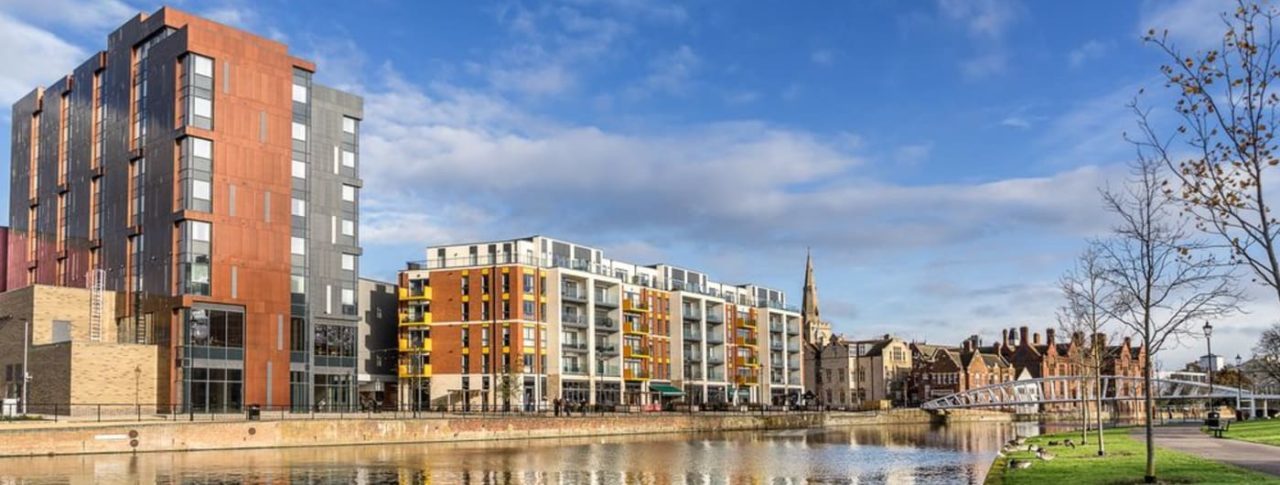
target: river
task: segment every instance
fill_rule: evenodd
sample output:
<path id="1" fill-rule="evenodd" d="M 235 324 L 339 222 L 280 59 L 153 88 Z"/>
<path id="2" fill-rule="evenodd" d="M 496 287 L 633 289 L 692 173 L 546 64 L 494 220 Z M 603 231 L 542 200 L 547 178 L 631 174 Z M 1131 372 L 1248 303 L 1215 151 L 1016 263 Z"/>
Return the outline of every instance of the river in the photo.
<path id="1" fill-rule="evenodd" d="M 158 483 L 205 484 L 253 483 L 496 484 L 589 483 L 593 484 L 746 483 L 981 483 L 999 445 L 1014 436 L 1013 425 L 976 423 L 941 426 L 920 425 L 876 426 L 779 431 L 678 434 L 446 444 L 382 445 L 123 455 L 95 455 L 9 459 L 0 459 L 0 484 Z"/>

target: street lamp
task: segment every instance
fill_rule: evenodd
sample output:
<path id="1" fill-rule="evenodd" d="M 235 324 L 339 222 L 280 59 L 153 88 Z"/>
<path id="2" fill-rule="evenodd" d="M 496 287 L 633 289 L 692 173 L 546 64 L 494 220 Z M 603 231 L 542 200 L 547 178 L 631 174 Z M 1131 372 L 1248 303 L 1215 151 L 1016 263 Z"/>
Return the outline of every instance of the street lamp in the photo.
<path id="1" fill-rule="evenodd" d="M 1241 400 L 1243 381 L 1243 374 L 1241 366 L 1242 364 L 1242 358 L 1238 353 L 1235 358 L 1237 378 L 1237 395 L 1236 408 L 1241 420 L 1243 419 L 1244 415 L 1241 408 Z"/>
<path id="2" fill-rule="evenodd" d="M 1211 348 L 1211 337 L 1213 329 L 1212 325 L 1206 320 L 1203 330 L 1206 340 L 1208 363 L 1208 367 L 1206 371 L 1208 377 L 1209 393 L 1208 405 L 1212 407 L 1212 397 L 1214 385 L 1213 382 L 1214 360 Z"/>

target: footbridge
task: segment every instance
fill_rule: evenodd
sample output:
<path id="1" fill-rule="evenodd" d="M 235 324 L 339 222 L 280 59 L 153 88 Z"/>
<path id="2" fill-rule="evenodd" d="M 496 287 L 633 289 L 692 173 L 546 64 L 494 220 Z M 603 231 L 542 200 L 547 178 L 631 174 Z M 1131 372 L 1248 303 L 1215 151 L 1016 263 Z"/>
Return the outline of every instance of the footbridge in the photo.
<path id="1" fill-rule="evenodd" d="M 920 408 L 928 410 L 964 409 L 973 408 L 1006 408 L 1018 410 L 1037 408 L 1042 405 L 1077 403 L 1084 399 L 1094 401 L 1097 393 L 1093 377 L 1073 376 L 1055 376 L 1013 381 L 970 389 L 924 402 Z M 1189 401 L 1214 399 L 1235 400 L 1237 409 L 1246 410 L 1248 415 L 1256 415 L 1256 410 L 1261 409 L 1265 415 L 1268 409 L 1268 402 L 1280 403 L 1280 394 L 1261 394 L 1245 389 L 1193 381 L 1153 378 L 1154 400 L 1159 401 Z M 1101 400 L 1106 402 L 1141 401 L 1145 396 L 1142 378 L 1126 376 L 1101 376 Z"/>

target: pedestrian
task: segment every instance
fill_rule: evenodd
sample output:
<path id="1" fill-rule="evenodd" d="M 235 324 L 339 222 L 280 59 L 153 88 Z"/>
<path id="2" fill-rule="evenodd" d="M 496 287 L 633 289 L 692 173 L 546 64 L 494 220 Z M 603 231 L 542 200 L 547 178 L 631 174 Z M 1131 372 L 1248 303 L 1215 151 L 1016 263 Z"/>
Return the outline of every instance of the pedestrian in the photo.
<path id="1" fill-rule="evenodd" d="M 560 417 L 561 409 L 562 402 L 560 398 L 556 398 L 553 400 L 554 412 L 556 417 Z"/>

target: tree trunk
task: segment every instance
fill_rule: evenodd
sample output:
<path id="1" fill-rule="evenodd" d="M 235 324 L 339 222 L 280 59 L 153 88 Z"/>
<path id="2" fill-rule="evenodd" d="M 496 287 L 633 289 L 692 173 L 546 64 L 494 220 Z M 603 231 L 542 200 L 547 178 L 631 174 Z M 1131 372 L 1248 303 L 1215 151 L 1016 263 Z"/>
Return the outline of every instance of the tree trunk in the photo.
<path id="1" fill-rule="evenodd" d="M 1151 353 L 1149 339 L 1144 339 L 1144 347 L 1145 353 L 1143 374 L 1145 429 L 1146 455 L 1146 471 L 1144 479 L 1146 483 L 1156 483 L 1155 457 L 1154 426 L 1154 402 L 1152 394 L 1152 372 L 1150 359 Z"/>
<path id="2" fill-rule="evenodd" d="M 1105 456 L 1105 451 L 1103 435 L 1102 402 L 1102 396 L 1103 390 L 1102 385 L 1101 370 L 1094 374 L 1095 384 L 1095 401 L 1097 408 L 1096 417 L 1098 456 Z"/>
<path id="3" fill-rule="evenodd" d="M 1080 403 L 1083 415 L 1081 431 L 1081 444 L 1087 444 L 1087 437 L 1090 425 L 1088 403 L 1086 379 L 1082 379 L 1078 389 L 1080 393 Z"/>

